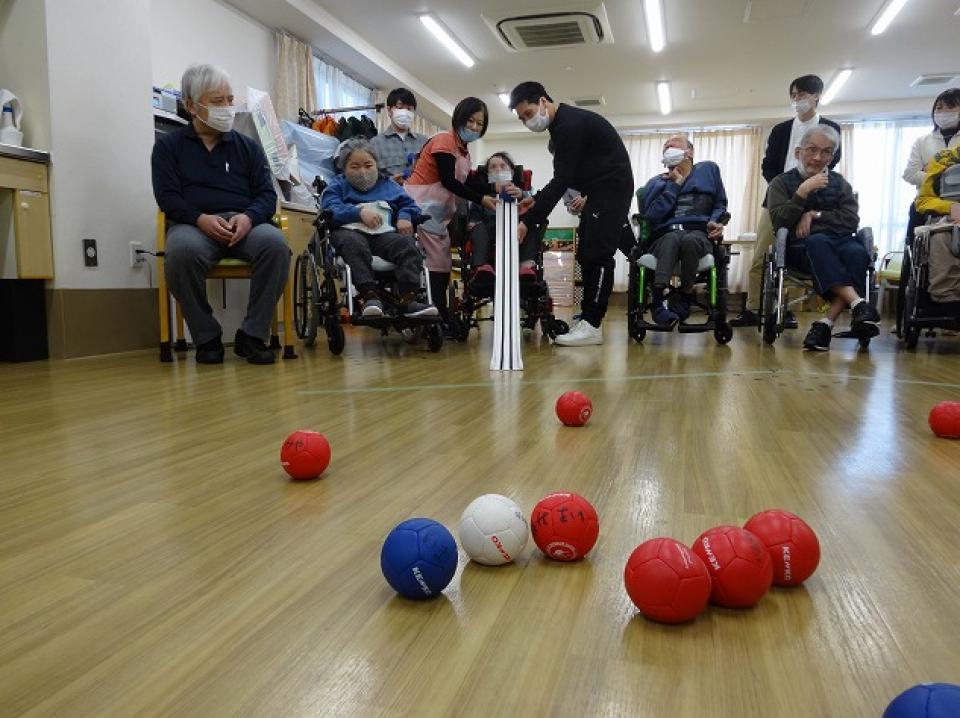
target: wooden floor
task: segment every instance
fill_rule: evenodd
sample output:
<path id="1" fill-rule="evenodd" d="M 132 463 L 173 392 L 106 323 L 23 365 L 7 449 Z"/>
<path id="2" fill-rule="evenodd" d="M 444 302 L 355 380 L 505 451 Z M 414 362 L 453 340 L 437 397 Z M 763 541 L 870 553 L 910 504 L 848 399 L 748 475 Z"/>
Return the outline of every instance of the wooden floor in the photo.
<path id="1" fill-rule="evenodd" d="M 894 694 L 919 681 L 960 681 L 960 442 L 934 439 L 926 425 L 927 410 L 940 399 L 960 397 L 960 339 L 941 339 L 906 354 L 885 336 L 862 354 L 851 341 L 836 340 L 830 354 L 803 354 L 800 329 L 769 349 L 748 329 L 723 349 L 709 336 L 654 336 L 643 346 L 629 344 L 619 311 L 602 347 L 557 349 L 532 336 L 522 376 L 488 373 L 490 330 L 434 355 L 363 329 L 349 331 L 345 355 L 333 359 L 322 346 L 273 367 L 253 367 L 230 357 L 223 367 L 196 367 L 192 357 L 161 366 L 153 353 L 0 367 L 0 716 L 396 716 L 878 716 Z M 638 617 L 621 584 L 624 561 L 638 542 L 665 534 L 689 543 L 704 529 L 780 506 L 806 517 L 824 546 L 821 568 L 804 588 L 772 591 L 754 611 L 710 609 L 692 624 L 669 628 Z M 412 516 L 434 517 L 453 529 L 465 504 L 483 492 L 507 493 L 528 511 L 543 494 L 564 489 L 579 491 L 595 503 L 601 518 L 600 541 L 588 559 L 578 564 L 552 564 L 530 545 L 515 565 L 492 569 L 462 562 L 454 581 L 439 600 L 415 604 L 395 597 L 379 573 L 379 546 L 393 524 Z M 333 445 L 333 462 L 322 481 L 287 482 L 277 460 L 281 440 L 295 427 L 321 430 Z M 554 398 L 567 388 L 585 391 L 594 401 L 595 415 L 585 429 L 561 428 L 553 414 Z"/>

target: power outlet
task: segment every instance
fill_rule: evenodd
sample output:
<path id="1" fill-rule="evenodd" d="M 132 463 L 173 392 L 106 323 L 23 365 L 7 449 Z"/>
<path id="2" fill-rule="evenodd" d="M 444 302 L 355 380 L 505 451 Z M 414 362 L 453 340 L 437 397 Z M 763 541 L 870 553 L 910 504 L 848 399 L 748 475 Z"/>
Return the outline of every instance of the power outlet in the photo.
<path id="1" fill-rule="evenodd" d="M 143 250 L 143 242 L 130 241 L 129 244 L 129 254 L 130 266 L 133 268 L 137 268 L 146 262 L 146 255 L 138 252 L 138 250 Z"/>
<path id="2" fill-rule="evenodd" d="M 96 239 L 84 238 L 82 241 L 84 257 L 84 265 L 87 267 L 98 267 L 98 253 Z"/>

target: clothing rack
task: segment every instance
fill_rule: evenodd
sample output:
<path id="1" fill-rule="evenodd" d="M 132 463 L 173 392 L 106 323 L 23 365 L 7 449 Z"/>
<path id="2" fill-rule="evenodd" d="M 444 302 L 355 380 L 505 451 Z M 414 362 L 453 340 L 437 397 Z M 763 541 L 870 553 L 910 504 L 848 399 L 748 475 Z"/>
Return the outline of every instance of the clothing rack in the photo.
<path id="1" fill-rule="evenodd" d="M 371 110 L 379 112 L 385 107 L 385 103 L 377 103 L 373 105 L 363 105 L 343 108 L 323 109 L 316 110 L 310 114 L 314 116 L 320 116 L 362 111 Z"/>

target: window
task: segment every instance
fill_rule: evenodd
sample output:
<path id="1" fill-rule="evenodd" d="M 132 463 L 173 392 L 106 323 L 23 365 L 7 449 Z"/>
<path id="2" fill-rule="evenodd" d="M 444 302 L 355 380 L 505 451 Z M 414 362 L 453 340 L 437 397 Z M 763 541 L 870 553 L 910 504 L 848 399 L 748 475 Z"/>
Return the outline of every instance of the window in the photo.
<path id="1" fill-rule="evenodd" d="M 915 198 L 918 189 L 901 178 L 908 161 L 912 146 L 916 139 L 932 130 L 930 120 L 907 120 L 903 121 L 867 121 L 852 123 L 843 127 L 843 157 L 838 168 L 858 194 L 861 226 L 871 226 L 880 257 L 890 250 L 902 250 L 909 218 L 909 205 Z"/>
<path id="2" fill-rule="evenodd" d="M 313 60 L 317 100 L 320 109 L 331 109 L 374 104 L 374 91 L 350 77 L 337 67 L 314 57 Z M 373 115 L 372 111 L 366 114 Z"/>

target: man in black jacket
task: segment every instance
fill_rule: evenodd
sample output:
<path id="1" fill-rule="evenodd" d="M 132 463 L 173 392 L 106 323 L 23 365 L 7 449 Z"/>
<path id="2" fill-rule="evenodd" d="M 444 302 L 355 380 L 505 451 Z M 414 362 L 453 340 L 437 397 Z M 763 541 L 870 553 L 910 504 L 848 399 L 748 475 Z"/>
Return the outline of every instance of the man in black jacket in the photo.
<path id="1" fill-rule="evenodd" d="M 554 101 L 539 82 L 523 82 L 512 90 L 509 105 L 526 127 L 535 132 L 549 131 L 554 150 L 554 177 L 533 197 L 534 202 L 519 224 L 519 240 L 523 239 L 528 227 L 542 224 L 569 187 L 588 197 L 581 211 L 577 256 L 582 268 L 584 296 L 581 306 L 581 319 L 568 334 L 558 336 L 555 343 L 566 346 L 582 346 L 602 344 L 601 325 L 613 285 L 614 255 L 626 233 L 630 230 L 628 216 L 633 194 L 633 177 L 628 154 L 620 136 L 611 124 L 600 115 Z"/>
<path id="2" fill-rule="evenodd" d="M 789 90 L 791 105 L 796 117 L 778 124 L 771 130 L 762 164 L 762 173 L 768 185 L 778 176 L 796 167 L 798 163 L 794 152 L 807 129 L 820 125 L 830 126 L 839 134 L 841 130 L 838 124 L 819 115 L 818 107 L 823 88 L 823 80 L 815 75 L 805 75 L 792 81 Z M 766 254 L 774 239 L 774 232 L 765 198 L 758 223 L 757 238 L 750 271 L 746 309 L 730 322 L 735 326 L 756 326 L 759 321 L 763 273 Z M 797 319 L 788 311 L 785 320 L 787 328 L 797 328 Z M 841 148 L 837 146 L 835 154 L 829 165 L 831 170 L 840 162 Z"/>

